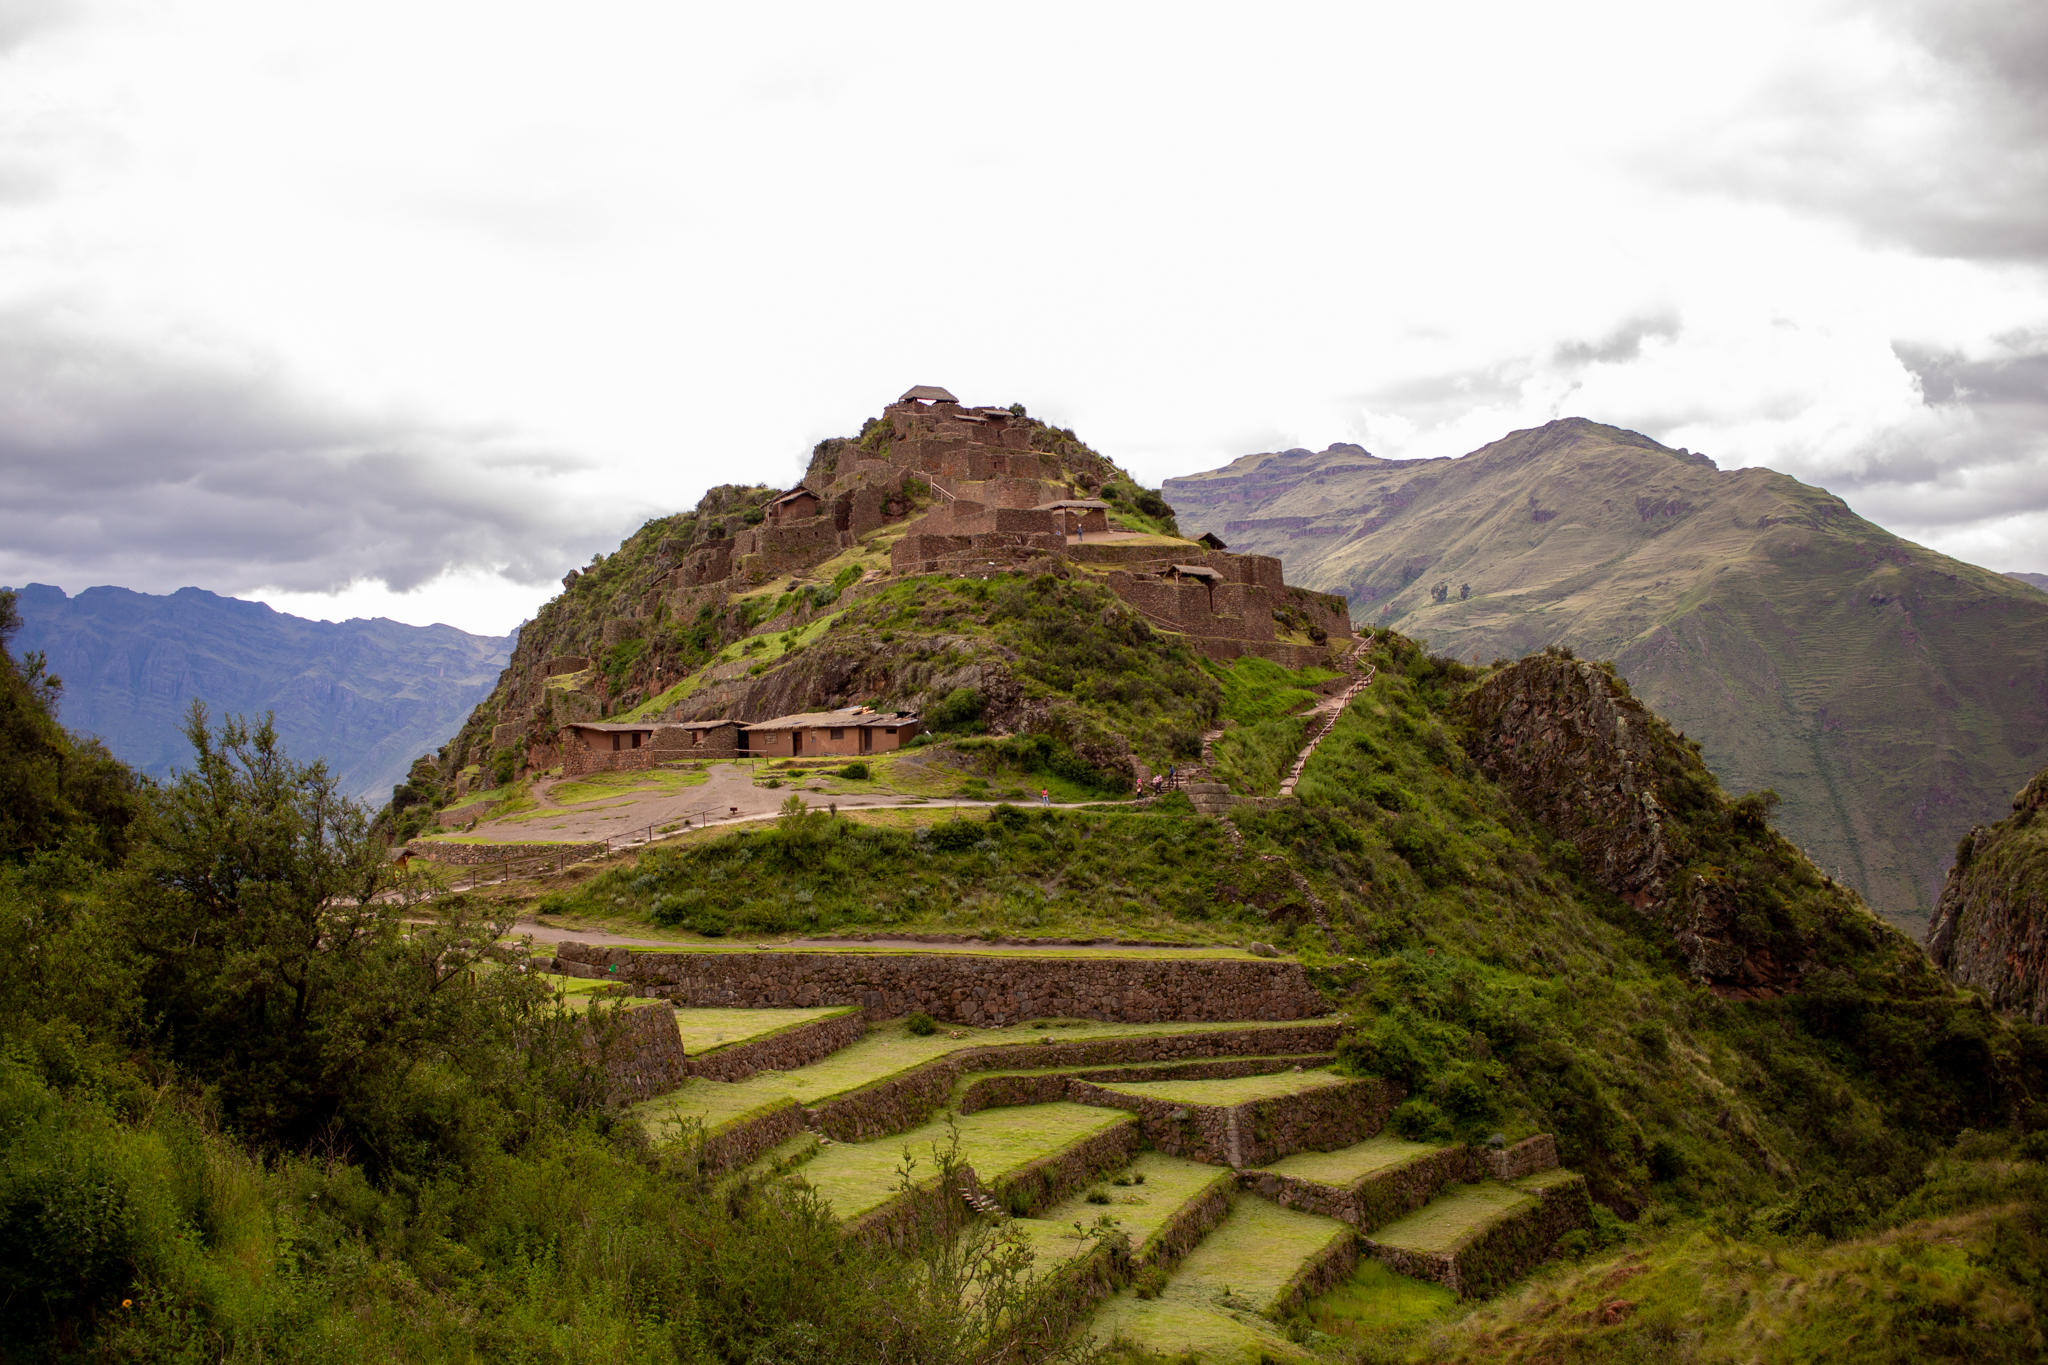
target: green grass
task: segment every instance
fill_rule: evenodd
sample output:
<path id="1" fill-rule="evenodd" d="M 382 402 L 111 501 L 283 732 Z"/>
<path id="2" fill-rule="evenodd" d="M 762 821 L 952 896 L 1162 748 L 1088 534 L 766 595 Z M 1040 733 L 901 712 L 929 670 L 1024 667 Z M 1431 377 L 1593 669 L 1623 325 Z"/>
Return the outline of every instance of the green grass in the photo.
<path id="1" fill-rule="evenodd" d="M 743 1009 L 683 1008 L 676 1011 L 679 1031 L 687 1053 L 695 1055 L 717 1048 L 751 1041 L 797 1026 L 849 1013 L 856 1007 L 836 1007 L 781 1009 Z"/>
<path id="2" fill-rule="evenodd" d="M 1340 1188 L 1348 1188 L 1371 1174 L 1388 1169 L 1440 1149 L 1430 1144 L 1412 1142 L 1390 1134 L 1384 1134 L 1333 1152 L 1299 1152 L 1280 1159 L 1263 1168 L 1276 1174 Z"/>
<path id="3" fill-rule="evenodd" d="M 1314 686 L 1347 675 L 1339 670 L 1317 667 L 1293 671 L 1261 657 L 1247 656 L 1227 663 L 1205 662 L 1203 668 L 1219 681 L 1223 694 L 1222 715 L 1245 725 L 1291 716 L 1313 705 L 1319 698 Z"/>
<path id="4" fill-rule="evenodd" d="M 1172 1274 L 1159 1298 L 1143 1301 L 1127 1290 L 1111 1298 L 1089 1326 L 1099 1340 L 1115 1336 L 1169 1357 L 1193 1349 L 1206 1361 L 1259 1361 L 1261 1350 L 1288 1359 L 1307 1356 L 1257 1315 L 1268 1311 L 1294 1275 L 1335 1240 L 1352 1236 L 1354 1231 L 1340 1221 L 1284 1208 L 1249 1196 L 1236 1196 L 1226 1219 L 1188 1254 Z"/>
<path id="5" fill-rule="evenodd" d="M 1287 1096 L 1347 1083 L 1347 1079 L 1325 1069 L 1298 1072 L 1285 1071 L 1268 1074 L 1229 1078 L 1191 1079 L 1106 1083 L 1105 1089 L 1173 1103 L 1229 1107 L 1254 1101 Z"/>
<path id="6" fill-rule="evenodd" d="M 750 636 L 730 643 L 690 675 L 632 708 L 608 719 L 615 723 L 636 722 L 658 714 L 691 696 L 705 684 L 711 669 L 744 658 L 754 663 L 768 663 L 781 659 L 785 654 L 813 643 L 825 634 L 843 613 L 843 609 L 822 616 L 799 628 Z M 758 596 L 773 589 L 763 589 L 749 596 Z"/>
<path id="7" fill-rule="evenodd" d="M 1339 1338 L 1368 1341 L 1410 1337 L 1416 1330 L 1455 1314 L 1460 1304 L 1457 1295 L 1445 1286 L 1399 1274 L 1375 1259 L 1363 1258 L 1348 1279 L 1307 1305 L 1303 1314 L 1314 1329 Z"/>
<path id="8" fill-rule="evenodd" d="M 657 792 L 670 793 L 702 784 L 708 780 L 708 768 L 676 768 L 662 767 L 630 772 L 600 772 L 582 776 L 573 781 L 556 783 L 548 792 L 549 800 L 558 806 L 571 806 L 628 794 L 642 796 Z"/>
<path id="9" fill-rule="evenodd" d="M 1149 1151 L 1140 1154 L 1126 1171 L 1104 1179 L 1030 1218 L 1013 1219 L 1011 1224 L 1040 1258 L 1033 1268 L 1040 1273 L 1087 1250 L 1092 1240 L 1076 1236 L 1075 1222 L 1091 1228 L 1105 1213 L 1115 1221 L 1116 1228 L 1128 1236 L 1134 1254 L 1143 1255 L 1147 1244 L 1181 1209 L 1210 1190 L 1218 1181 L 1231 1182 L 1229 1170 Z M 1087 1202 L 1090 1191 L 1107 1195 L 1111 1202 L 1106 1205 Z M 1143 1176 L 1142 1183 L 1116 1185 L 1114 1179 Z"/>
<path id="10" fill-rule="evenodd" d="M 1034 1161 L 1132 1120 L 1128 1114 L 1064 1102 L 982 1112 L 958 1118 L 959 1156 L 986 1185 Z M 881 1205 L 898 1192 L 906 1148 L 913 1163 L 911 1180 L 922 1180 L 934 1173 L 933 1146 L 943 1150 L 951 1138 L 947 1121 L 940 1119 L 899 1135 L 864 1143 L 837 1143 L 824 1147 L 798 1170 L 798 1176 L 811 1185 L 839 1218 L 850 1219 Z"/>
<path id="11" fill-rule="evenodd" d="M 1508 1184 L 1488 1181 L 1452 1186 L 1420 1210 L 1374 1232 L 1371 1239 L 1384 1245 L 1424 1253 L 1442 1253 L 1451 1251 L 1472 1232 L 1536 1202 L 1532 1195 Z"/>
<path id="12" fill-rule="evenodd" d="M 676 1090 L 637 1105 L 632 1112 L 660 1139 L 669 1129 L 671 1113 L 694 1117 L 714 1128 L 775 1099 L 791 1097 L 808 1107 L 963 1049 L 990 1046 L 1015 1046 L 1020 1064 L 1043 1039 L 1064 1042 L 1113 1037 L 1173 1035 L 1261 1025 L 1222 1025 L 1207 1023 L 1121 1024 L 1088 1021 L 1057 1030 L 1034 1030 L 1026 1024 L 997 1029 L 956 1029 L 964 1037 L 951 1039 L 945 1031 L 922 1037 L 911 1034 L 900 1020 L 876 1026 L 867 1037 L 811 1065 L 788 1072 L 765 1073 L 731 1084 L 696 1077 Z"/>

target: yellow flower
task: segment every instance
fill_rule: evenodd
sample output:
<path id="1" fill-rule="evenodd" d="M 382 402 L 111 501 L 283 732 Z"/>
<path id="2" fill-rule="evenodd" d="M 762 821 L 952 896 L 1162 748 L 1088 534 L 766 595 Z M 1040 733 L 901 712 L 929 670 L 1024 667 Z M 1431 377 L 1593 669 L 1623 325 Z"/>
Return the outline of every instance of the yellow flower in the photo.
<path id="1" fill-rule="evenodd" d="M 124 1299 L 122 1303 L 123 1308 L 128 1308 L 132 1307 L 132 1299 Z"/>

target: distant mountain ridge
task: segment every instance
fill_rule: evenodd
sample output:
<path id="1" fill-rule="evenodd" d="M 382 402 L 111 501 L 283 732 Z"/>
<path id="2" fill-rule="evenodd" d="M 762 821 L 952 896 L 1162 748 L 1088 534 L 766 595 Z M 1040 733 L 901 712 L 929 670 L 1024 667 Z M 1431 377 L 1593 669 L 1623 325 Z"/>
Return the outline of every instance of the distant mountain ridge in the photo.
<path id="1" fill-rule="evenodd" d="M 1351 445 L 1246 456 L 1221 469 L 1167 481 L 1164 490 L 1188 534 L 1212 531 L 1238 550 L 1282 556 L 1291 581 L 1349 597 L 1356 620 L 1391 623 L 1460 658 L 1515 657 L 1556 642 L 1595 658 L 1613 658 L 1644 700 L 1704 744 L 1706 760 L 1732 791 L 1774 788 L 1784 799 L 1778 826 L 1902 928 L 1922 934 L 1960 834 L 1997 817 L 2039 764 L 2048 736 L 2048 598 L 2027 583 L 1945 557 L 1866 522 L 1835 496 L 1764 468 L 1720 471 L 1708 457 L 1670 448 L 1637 433 L 1574 418 L 1519 432 L 1457 459 L 1385 461 Z"/>
<path id="2" fill-rule="evenodd" d="M 2009 571 L 2004 576 L 2026 583 L 2048 593 L 2048 574 L 2029 572 Z"/>
<path id="3" fill-rule="evenodd" d="M 92 587 L 73 597 L 50 585 L 32 584 L 18 590 L 23 627 L 13 646 L 18 654 L 41 650 L 63 683 L 61 721 L 74 732 L 96 735 L 119 757 L 144 772 L 159 775 L 187 764 L 191 755 L 180 728 L 191 699 L 201 699 L 215 715 L 275 713 L 280 735 L 295 758 L 323 757 L 349 794 L 381 804 L 417 756 L 438 746 L 494 686 L 517 636 L 479 637 L 447 625 L 411 626 L 381 618 L 334 622 L 308 620 L 190 586 L 161 597 L 117 587 Z"/>

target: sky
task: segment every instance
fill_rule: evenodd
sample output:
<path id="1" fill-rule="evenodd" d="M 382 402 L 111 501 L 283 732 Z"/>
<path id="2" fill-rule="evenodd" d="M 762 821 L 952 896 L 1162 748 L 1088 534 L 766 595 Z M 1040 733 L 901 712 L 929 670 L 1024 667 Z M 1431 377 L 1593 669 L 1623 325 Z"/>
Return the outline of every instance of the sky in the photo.
<path id="1" fill-rule="evenodd" d="M 971 403 L 1024 403 L 1154 484 L 1256 451 L 1354 441 L 1385 457 L 1451 456 L 1559 416 L 1583 416 L 1824 486 L 1895 532 L 1994 570 L 2048 571 L 2048 6 L 2005 0 L 1864 3 L 1576 4 L 697 4 L 219 0 L 0 0 L 0 582 L 208 588 L 318 618 L 376 615 L 500 634 L 532 615 L 566 571 L 721 482 L 795 483 L 816 440 L 851 433 L 910 384 L 943 384 Z"/>

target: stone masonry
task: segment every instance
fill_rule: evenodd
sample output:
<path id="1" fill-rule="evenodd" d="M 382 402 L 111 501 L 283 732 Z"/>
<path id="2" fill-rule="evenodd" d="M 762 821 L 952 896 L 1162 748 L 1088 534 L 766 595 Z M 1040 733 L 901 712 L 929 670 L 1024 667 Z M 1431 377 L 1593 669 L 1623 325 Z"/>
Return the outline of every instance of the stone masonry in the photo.
<path id="1" fill-rule="evenodd" d="M 563 943 L 557 958 L 611 968 L 638 989 L 684 1006 L 753 1008 L 859 1005 L 881 1018 L 921 1011 L 950 1022 L 990 1027 L 1034 1018 L 1079 1017 L 1121 1022 L 1288 1020 L 1319 1018 L 1327 1009 L 1298 962 L 1224 959 L 1066 957 L 1061 959 L 928 953 L 646 952 Z"/>

